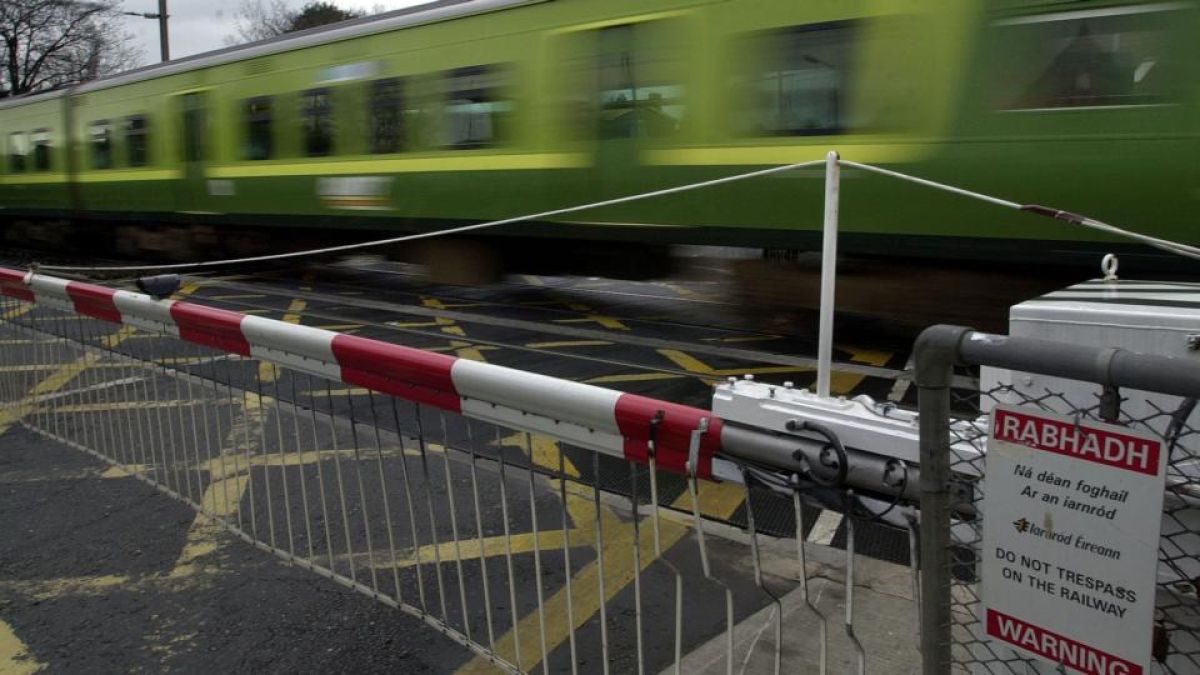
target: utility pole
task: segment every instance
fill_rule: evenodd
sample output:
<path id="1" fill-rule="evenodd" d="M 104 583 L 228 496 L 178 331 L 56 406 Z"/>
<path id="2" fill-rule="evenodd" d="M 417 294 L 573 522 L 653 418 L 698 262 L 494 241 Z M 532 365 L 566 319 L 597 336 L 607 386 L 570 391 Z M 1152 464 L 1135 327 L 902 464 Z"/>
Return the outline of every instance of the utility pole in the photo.
<path id="1" fill-rule="evenodd" d="M 162 62 L 166 62 L 170 60 L 169 51 L 168 19 L 167 6 L 167 0 L 158 0 L 158 17 L 160 37 L 160 42 L 161 58 Z"/>
<path id="2" fill-rule="evenodd" d="M 135 16 L 150 19 L 157 19 L 159 24 L 161 62 L 166 62 L 170 60 L 169 53 L 168 20 L 169 16 L 167 12 L 167 0 L 158 0 L 158 13 L 146 12 L 119 12 L 124 15 Z"/>

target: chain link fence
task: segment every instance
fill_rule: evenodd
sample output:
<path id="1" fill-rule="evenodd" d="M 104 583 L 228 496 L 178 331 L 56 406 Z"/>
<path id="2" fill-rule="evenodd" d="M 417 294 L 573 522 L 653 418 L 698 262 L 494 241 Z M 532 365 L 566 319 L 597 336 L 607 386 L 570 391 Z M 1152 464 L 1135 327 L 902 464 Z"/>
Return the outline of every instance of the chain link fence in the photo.
<path id="1" fill-rule="evenodd" d="M 980 586 L 984 521 L 990 516 L 983 507 L 988 491 L 989 418 L 1000 404 L 1064 417 L 1077 425 L 1112 424 L 1159 439 L 1168 454 L 1161 532 L 1158 548 L 1152 642 L 1152 672 L 1179 674 L 1200 672 L 1200 605 L 1196 596 L 1200 575 L 1200 471 L 1195 406 L 1200 390 L 1200 365 L 1184 361 L 1033 339 L 986 335 L 942 325 L 928 330 L 918 342 L 917 352 L 922 432 L 922 566 L 925 673 L 1011 673 L 1078 672 L 1029 659 L 988 635 Z M 949 388 L 948 377 L 956 369 L 985 368 L 984 388 L 977 393 Z M 1090 615 L 1080 607 L 1077 619 L 1085 622 Z"/>

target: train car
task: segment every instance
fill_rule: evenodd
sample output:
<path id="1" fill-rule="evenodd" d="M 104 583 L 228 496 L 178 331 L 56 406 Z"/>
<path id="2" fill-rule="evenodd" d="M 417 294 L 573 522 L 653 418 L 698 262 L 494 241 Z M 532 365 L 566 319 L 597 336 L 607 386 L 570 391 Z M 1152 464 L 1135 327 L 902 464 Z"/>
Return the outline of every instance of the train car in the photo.
<path id="1" fill-rule="evenodd" d="M 324 241 L 353 241 L 534 213 L 820 157 L 834 147 L 846 157 L 1018 200 L 1077 211 L 1142 232 L 1190 243 L 1200 242 L 1191 219 L 1199 197 L 1195 65 L 1200 62 L 1200 16 L 1194 2 L 1079 0 L 445 0 L 152 66 L 55 92 L 0 101 L 0 136 L 6 144 L 0 183 L 0 208 L 9 238 L 75 241 L 188 259 Z M 793 250 L 813 248 L 821 221 L 821 171 L 802 170 L 699 191 L 487 230 L 485 251 L 529 271 L 601 260 L 609 273 L 652 274 L 669 244 L 712 244 Z M 871 255 L 1068 263 L 1103 249 L 1140 253 L 1094 232 L 848 171 L 842 196 L 843 251 Z"/>

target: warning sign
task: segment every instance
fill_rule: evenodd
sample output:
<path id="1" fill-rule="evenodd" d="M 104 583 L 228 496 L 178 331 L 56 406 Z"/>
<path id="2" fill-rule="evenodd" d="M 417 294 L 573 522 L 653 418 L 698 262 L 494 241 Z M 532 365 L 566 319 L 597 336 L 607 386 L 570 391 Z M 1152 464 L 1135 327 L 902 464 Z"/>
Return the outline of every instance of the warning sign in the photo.
<path id="1" fill-rule="evenodd" d="M 1138 675 L 1149 670 L 1158 546 L 1164 486 L 1165 453 L 1159 439 L 1116 426 L 1075 420 L 1051 414 L 1002 406 L 994 409 L 988 451 L 983 533 L 982 590 L 987 635 L 1025 654 L 1083 673 L 1102 675 Z"/>

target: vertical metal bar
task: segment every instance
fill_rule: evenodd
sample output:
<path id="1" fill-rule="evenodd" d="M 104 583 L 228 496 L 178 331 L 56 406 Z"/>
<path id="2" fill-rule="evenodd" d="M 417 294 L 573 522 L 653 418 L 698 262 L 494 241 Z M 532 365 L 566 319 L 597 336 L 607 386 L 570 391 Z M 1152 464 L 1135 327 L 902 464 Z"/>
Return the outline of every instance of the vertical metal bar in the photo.
<path id="1" fill-rule="evenodd" d="M 905 518 L 908 526 L 907 531 L 909 543 L 910 567 L 912 583 L 912 591 L 915 604 L 916 602 L 919 618 L 922 597 L 921 592 L 920 572 L 921 568 L 920 561 L 920 527 L 917 512 L 910 508 L 905 511 Z M 917 647 L 920 648 L 921 633 L 919 620 L 917 621 L 916 631 Z"/>
<path id="2" fill-rule="evenodd" d="M 567 605 L 568 636 L 570 653 L 571 671 L 573 675 L 578 672 L 578 663 L 575 630 L 576 625 L 574 610 L 573 587 L 573 572 L 570 553 L 571 549 L 570 534 L 572 530 L 568 512 L 567 476 L 565 467 L 566 463 L 565 453 L 560 447 L 558 455 L 559 459 L 559 480 L 561 508 L 561 524 L 563 535 L 563 550 L 565 589 Z"/>
<path id="3" fill-rule="evenodd" d="M 235 396 L 233 382 L 234 369 L 241 368 L 242 358 L 227 360 L 228 369 L 224 384 L 229 418 L 229 432 L 226 440 L 231 447 L 227 449 L 233 461 L 233 470 L 238 484 L 244 479 L 249 484 L 252 479 L 251 467 L 248 463 L 244 472 L 241 465 L 245 442 L 245 403 L 244 392 L 240 401 Z M 247 534 L 252 533 L 252 528 L 246 528 L 246 509 L 241 507 L 246 498 L 245 491 L 234 488 L 239 498 L 236 509 L 238 529 Z M 253 498 L 251 494 L 251 512 L 253 512 Z M 238 419 L 242 420 L 240 428 Z"/>
<path id="4" fill-rule="evenodd" d="M 168 400 L 163 396 L 158 384 L 159 378 L 155 378 L 154 384 L 155 400 L 161 408 L 162 414 L 159 418 L 165 420 L 166 445 L 164 449 L 164 461 L 168 461 L 170 465 L 166 472 L 169 487 L 170 478 L 174 478 L 174 493 L 183 498 L 184 490 L 180 480 L 178 454 L 176 447 L 177 438 L 175 432 L 175 428 L 170 409 L 163 404 Z M 155 368 L 164 380 L 168 378 L 165 367 L 159 365 Z"/>
<path id="5" fill-rule="evenodd" d="M 230 425 L 230 431 L 226 433 L 222 418 L 223 409 L 232 415 L 229 398 L 222 394 L 218 376 L 216 359 L 209 359 L 211 388 L 214 412 L 215 436 L 214 450 L 216 454 L 216 465 L 219 466 L 223 508 L 223 514 L 222 519 L 226 526 L 231 528 L 235 527 L 234 521 L 229 518 L 236 511 L 240 511 L 240 503 L 230 504 L 229 485 L 230 474 L 227 467 L 226 457 L 227 453 L 226 442 L 232 434 L 232 418 Z M 210 463 L 209 472 L 209 482 L 213 481 L 213 471 L 214 465 Z"/>
<path id="6" fill-rule="evenodd" d="M 326 399 L 329 406 L 331 445 L 340 506 L 347 550 L 347 558 L 349 562 L 351 580 L 357 583 L 357 576 L 355 564 L 355 556 L 351 536 L 348 511 L 345 497 L 344 484 L 341 467 L 340 452 L 338 445 L 332 395 L 330 382 L 325 380 Z M 331 548 L 330 554 L 332 566 L 333 557 Z"/>
<path id="7" fill-rule="evenodd" d="M 136 427 L 136 437 L 135 441 L 137 449 L 133 456 L 141 467 L 132 471 L 136 475 L 140 473 L 144 478 L 149 479 L 151 463 L 149 452 L 149 448 L 152 441 L 152 433 L 148 431 L 149 421 L 149 411 L 145 405 L 135 405 L 133 412 L 133 422 Z M 136 373 L 137 379 L 129 385 L 128 395 L 131 400 L 139 399 L 139 392 L 144 392 L 147 376 L 145 367 L 140 362 L 135 365 L 131 361 L 131 371 Z"/>
<path id="8" fill-rule="evenodd" d="M 775 675 L 780 675 L 781 669 L 782 637 L 782 604 L 776 595 L 766 588 L 763 580 L 761 558 L 751 490 L 751 481 L 748 474 L 743 467 L 742 473 L 745 490 L 745 502 L 747 518 L 747 524 L 750 537 L 752 560 L 755 583 L 758 588 L 772 599 L 774 605 L 775 621 L 774 637 L 775 641 L 775 649 L 773 662 Z M 750 653 L 745 658 L 749 659 Z"/>
<path id="9" fill-rule="evenodd" d="M 265 492 L 265 508 L 267 512 L 269 544 L 272 549 L 277 549 L 275 521 L 274 516 L 275 504 L 272 494 L 270 464 L 273 453 L 267 444 L 266 433 L 266 418 L 269 413 L 266 397 L 263 395 L 262 368 L 254 368 L 253 375 L 257 399 L 257 418 L 254 425 L 258 441 L 258 452 L 262 457 L 262 473 L 264 478 Z"/>
<path id="10" fill-rule="evenodd" d="M 595 520 L 596 549 L 598 570 L 598 598 L 602 656 L 602 670 L 604 675 L 608 675 L 610 658 L 609 649 L 609 639 L 607 623 L 607 599 L 605 579 L 604 544 L 603 529 L 601 509 L 600 480 L 600 458 L 599 453 L 593 453 L 593 501 Z"/>
<path id="11" fill-rule="evenodd" d="M 541 651 L 541 664 L 544 675 L 549 675 L 549 669 L 546 636 L 545 615 L 539 527 L 537 513 L 535 487 L 534 456 L 531 435 L 526 431 L 523 435 L 526 447 L 526 453 L 529 459 L 528 474 L 528 482 L 531 522 L 534 544 L 533 548 L 535 568 L 535 583 L 539 628 L 539 635 Z"/>
<path id="12" fill-rule="evenodd" d="M 279 403 L 280 399 L 279 370 L 273 383 L 274 395 L 274 414 L 276 425 L 278 453 L 280 464 L 279 474 L 284 498 L 284 505 L 285 525 L 287 533 L 287 549 L 291 560 L 295 558 L 295 544 L 288 474 L 287 460 L 288 456 L 282 422 L 282 409 Z M 302 461 L 297 463 L 297 473 L 301 473 L 303 466 Z M 295 417 L 295 409 L 293 401 L 292 416 Z M 303 479 L 301 474 L 300 478 L 302 483 Z M 298 434 L 296 440 L 298 446 Z"/>
<path id="13" fill-rule="evenodd" d="M 166 452 L 167 442 L 165 434 L 165 425 L 162 419 L 162 408 L 151 405 L 147 409 L 154 411 L 153 419 L 149 423 L 149 427 L 156 432 L 157 446 L 154 453 L 155 469 L 155 482 L 169 490 L 169 481 L 168 462 L 166 458 Z M 151 403 L 159 401 L 158 388 L 158 372 L 154 366 L 148 364 L 147 369 L 150 374 L 145 391 L 147 401 Z M 162 467 L 160 473 L 159 466 L 160 462 Z"/>
<path id="14" fill-rule="evenodd" d="M 638 486 L 637 468 L 633 462 L 628 462 L 630 479 L 630 494 L 631 516 L 633 532 L 633 558 L 635 621 L 637 660 L 637 671 L 640 675 L 645 672 L 643 634 L 643 615 L 641 584 L 641 537 Z"/>
<path id="15" fill-rule="evenodd" d="M 204 495 L 209 494 L 211 499 L 215 500 L 215 494 L 209 491 L 208 486 L 212 484 L 213 448 L 211 422 L 208 413 L 210 402 L 199 368 L 203 355 L 199 347 L 193 346 L 189 352 L 196 355 L 191 363 L 196 365 L 196 372 L 188 371 L 189 389 L 189 397 L 200 410 L 198 418 L 194 408 L 192 412 L 193 424 L 198 433 L 196 475 L 197 485 L 201 495 L 201 503 L 207 510 L 210 517 L 214 516 L 213 504 L 204 504 Z M 191 382 L 193 378 L 198 380 L 194 391 Z M 205 481 L 207 473 L 207 484 Z"/>
<path id="16" fill-rule="evenodd" d="M 846 491 L 846 505 L 844 521 L 846 525 L 846 544 L 845 551 L 847 560 L 845 582 L 845 632 L 855 649 L 857 660 L 857 671 L 859 675 L 866 675 L 866 652 L 854 631 L 854 597 L 855 575 L 855 518 L 853 514 L 854 495 L 852 491 Z"/>
<path id="17" fill-rule="evenodd" d="M 371 581 L 371 586 L 377 596 L 379 593 L 378 578 L 369 513 L 368 500 L 362 476 L 362 457 L 359 440 L 358 427 L 352 394 L 348 398 L 350 423 L 353 447 L 354 469 L 361 507 L 361 513 L 365 536 L 367 558 Z"/>
<path id="18" fill-rule="evenodd" d="M 388 543 L 396 601 L 403 603 L 403 595 L 399 575 L 399 569 L 390 504 L 388 485 L 385 476 L 381 438 L 379 428 L 379 419 L 377 413 L 374 392 L 369 392 L 369 407 L 371 415 L 371 425 L 374 430 L 378 476 L 379 480 L 388 539 Z M 399 429 L 396 433 L 399 437 Z"/>
<path id="19" fill-rule="evenodd" d="M 726 675 L 733 675 L 733 599 L 731 589 L 712 574 L 707 551 L 703 517 L 701 513 L 698 494 L 697 459 L 702 437 L 708 432 L 710 418 L 704 417 L 691 435 L 687 468 L 687 476 L 703 574 L 709 580 L 723 587 L 726 600 Z"/>
<path id="20" fill-rule="evenodd" d="M 519 669 L 524 670 L 520 652 L 519 620 L 516 593 L 516 583 L 513 564 L 507 490 L 506 463 L 504 455 L 504 447 L 501 441 L 499 427 L 495 429 L 499 474 L 499 484 L 501 500 L 501 511 L 505 545 L 505 556 L 507 568 L 509 594 L 515 662 Z M 604 660 L 607 661 L 607 653 Z"/>
<path id="21" fill-rule="evenodd" d="M 89 376 L 86 366 L 88 355 L 86 337 L 82 319 L 77 316 L 71 317 L 61 312 L 59 322 L 62 326 L 62 334 L 59 339 L 65 342 L 70 339 L 68 331 L 68 322 L 77 329 L 79 350 L 78 365 L 82 370 L 76 377 L 76 381 L 86 382 Z M 61 431 L 65 434 L 70 427 L 64 415 L 57 411 L 59 401 L 66 399 L 58 395 L 63 392 L 48 391 L 40 396 L 50 410 L 49 420 L 51 433 L 57 434 Z M 99 452 L 99 444 L 95 429 L 87 424 L 78 424 L 79 431 L 77 438 L 81 439 L 83 446 Z M 80 394 L 80 400 L 84 399 L 87 394 Z"/>
<path id="22" fill-rule="evenodd" d="M 682 618 L 683 578 L 681 572 L 662 556 L 660 521 L 661 517 L 657 475 L 657 462 L 656 458 L 658 431 L 664 415 L 663 410 L 658 410 L 652 419 L 647 448 L 651 495 L 652 517 L 652 530 L 655 559 L 668 566 L 673 573 L 675 582 L 674 607 L 674 671 L 676 675 L 681 675 L 682 647 Z"/>
<path id="23" fill-rule="evenodd" d="M 800 570 L 800 585 L 802 600 L 812 613 L 819 618 L 819 639 L 820 643 L 819 656 L 820 673 L 824 675 L 828 674 L 827 647 L 827 620 L 812 602 L 809 590 L 805 545 L 806 526 L 799 489 L 794 489 L 793 496 L 794 515 L 796 527 L 796 534 L 797 558 Z"/>
<path id="24" fill-rule="evenodd" d="M 189 473 L 190 460 L 188 458 L 186 425 L 183 407 L 179 405 L 173 405 L 177 417 L 179 433 L 178 441 L 181 447 L 178 454 L 182 457 L 181 464 L 182 475 L 187 501 L 198 506 L 200 495 L 193 496 L 191 477 Z M 175 397 L 168 400 L 172 402 L 179 401 L 184 401 L 181 389 L 181 372 L 179 368 L 168 369 L 164 366 L 164 374 L 173 371 L 171 378 Z"/>
<path id="25" fill-rule="evenodd" d="M 401 447 L 400 456 L 400 465 L 406 503 L 409 519 L 409 523 L 416 574 L 420 609 L 423 614 L 428 614 L 428 608 L 424 586 L 424 577 L 421 556 L 420 538 L 416 520 L 415 507 L 407 464 L 407 451 L 404 441 L 404 437 L 399 417 L 396 400 L 393 396 L 391 400 L 394 421 Z M 417 414 L 419 415 L 419 406 L 414 406 Z"/>
<path id="26" fill-rule="evenodd" d="M 69 319 L 77 326 L 79 333 L 79 344 L 82 354 L 79 373 L 73 380 L 63 385 L 63 391 L 51 392 L 49 400 L 52 406 L 57 406 L 60 402 L 65 406 L 70 398 L 77 398 L 82 410 L 87 410 L 90 402 L 90 410 L 100 411 L 99 394 L 100 390 L 99 371 L 95 366 L 100 362 L 98 351 L 93 353 L 91 343 L 97 336 L 88 331 L 89 319 L 76 315 Z M 90 419 L 91 413 L 82 412 L 75 415 L 80 422 L 78 426 L 91 432 L 91 442 L 90 449 L 103 456 L 108 456 L 101 414 L 96 414 Z M 61 396 L 72 389 L 78 390 L 78 394 L 71 396 Z M 66 414 L 61 419 L 65 423 Z"/>
<path id="27" fill-rule="evenodd" d="M 312 439 L 314 452 L 316 456 L 316 461 L 319 493 L 322 517 L 322 524 L 325 534 L 326 552 L 329 564 L 328 568 L 330 572 L 335 572 L 335 561 L 332 542 L 332 530 L 330 523 L 323 465 L 323 459 L 321 455 L 321 445 L 318 433 L 318 423 L 316 407 L 316 398 L 313 393 L 315 385 L 313 376 L 309 375 L 308 380 L 310 404 L 309 408 L 312 428 Z M 332 450 L 336 452 L 336 446 Z"/>
<path id="28" fill-rule="evenodd" d="M 304 455 L 301 443 L 300 416 L 301 407 L 296 387 L 297 374 L 293 373 L 289 379 L 291 399 L 293 408 L 292 420 L 295 443 L 295 451 L 297 462 L 297 475 L 301 493 L 302 509 L 308 553 L 307 560 L 311 563 L 315 563 L 315 553 L 307 489 L 307 482 L 304 472 Z M 312 450 L 318 462 L 320 458 L 318 448 L 315 444 Z"/>
<path id="29" fill-rule="evenodd" d="M 257 527 L 257 500 L 255 492 L 254 467 L 252 448 L 253 444 L 251 439 L 252 425 L 249 412 L 251 408 L 249 401 L 252 394 L 248 391 L 248 387 L 242 387 L 241 392 L 242 405 L 240 418 L 242 423 L 242 450 L 245 457 L 247 489 L 249 504 L 251 532 L 253 539 L 260 540 Z M 256 362 L 240 356 L 237 361 L 240 367 L 244 370 L 247 363 L 252 365 Z M 260 397 L 257 402 L 256 408 L 261 415 L 262 402 Z M 257 372 L 254 371 L 253 377 L 257 380 Z"/>
<path id="30" fill-rule="evenodd" d="M 134 361 L 130 354 L 122 352 L 120 357 L 123 364 L 122 372 L 125 383 L 120 387 L 121 397 L 121 404 L 127 408 L 123 441 L 126 445 L 125 460 L 125 465 L 131 475 L 136 475 L 137 453 L 137 411 L 140 406 L 133 400 L 134 384 L 139 377 Z"/>
<path id="31" fill-rule="evenodd" d="M 921 519 L 920 537 L 921 585 L 920 618 L 922 666 L 924 675 L 945 675 L 951 670 L 951 644 L 950 529 L 950 445 L 949 441 L 950 385 L 959 342 L 966 329 L 939 327 L 929 328 L 918 338 L 915 349 L 916 365 L 915 371 L 919 397 L 920 493 Z"/>
<path id="32" fill-rule="evenodd" d="M 836 275 L 838 232 L 840 177 L 840 166 L 838 153 L 832 150 L 827 154 L 826 161 L 823 238 L 821 268 L 817 392 L 819 397 L 829 397 L 830 391 Z"/>
<path id="33" fill-rule="evenodd" d="M 469 420 L 464 420 L 466 424 L 467 441 L 470 458 L 471 481 L 477 540 L 480 544 L 479 549 L 479 557 L 482 585 L 484 596 L 485 616 L 488 639 L 488 648 L 495 655 L 495 641 L 487 563 L 487 556 L 484 545 L 484 538 L 478 485 L 477 466 L 478 455 L 475 449 L 473 426 Z M 568 567 L 568 585 L 570 582 L 569 565 Z"/>
<path id="34" fill-rule="evenodd" d="M 450 439 L 447 428 L 445 414 L 441 413 L 440 417 L 443 442 L 443 459 L 447 489 L 449 511 L 455 555 L 455 562 L 464 630 L 468 640 L 472 640 L 472 634 L 466 596 L 466 587 L 462 564 L 462 554 L 458 532 L 456 502 L 450 456 Z M 484 542 L 479 541 L 481 547 Z"/>
<path id="35" fill-rule="evenodd" d="M 443 621 L 449 623 L 445 593 L 443 572 L 441 568 L 440 541 L 437 530 L 436 514 L 433 501 L 433 485 L 428 465 L 426 436 L 424 431 L 419 404 L 413 403 L 417 432 L 417 440 L 420 459 L 425 488 L 426 504 L 429 518 L 431 545 L 434 554 L 435 576 L 438 584 L 439 604 Z"/>

